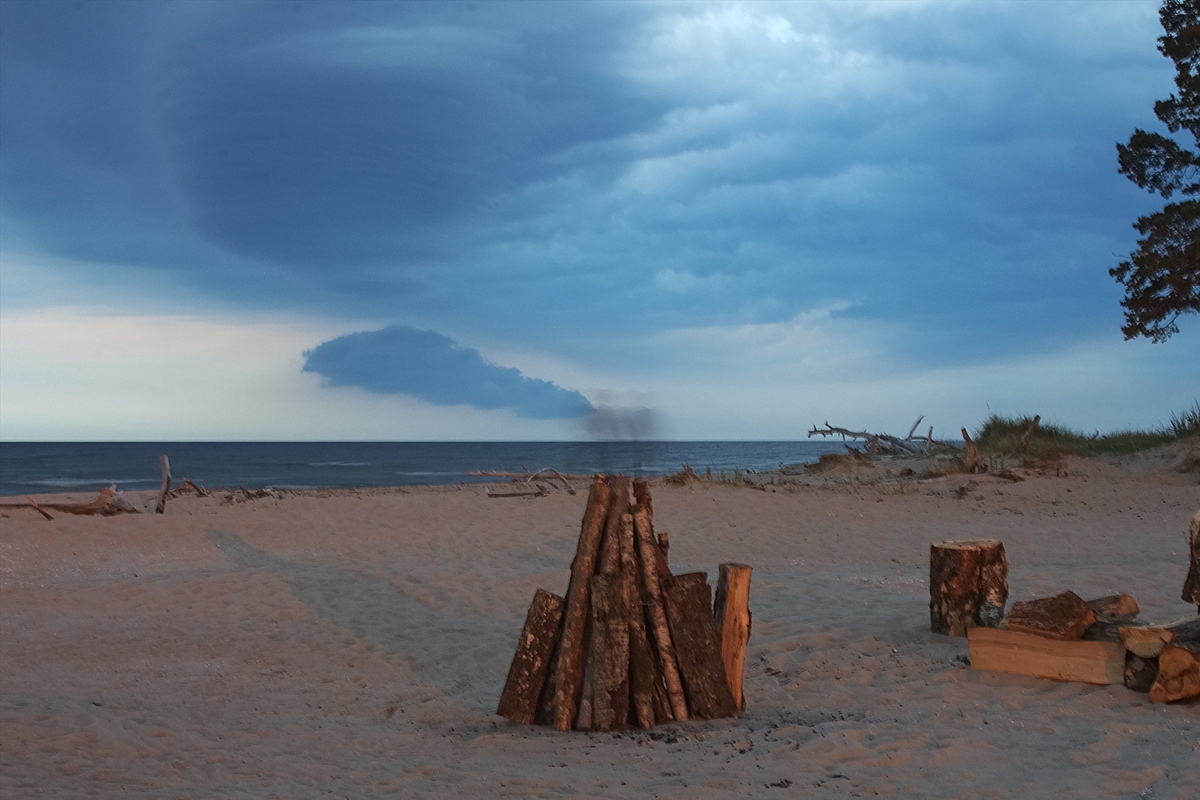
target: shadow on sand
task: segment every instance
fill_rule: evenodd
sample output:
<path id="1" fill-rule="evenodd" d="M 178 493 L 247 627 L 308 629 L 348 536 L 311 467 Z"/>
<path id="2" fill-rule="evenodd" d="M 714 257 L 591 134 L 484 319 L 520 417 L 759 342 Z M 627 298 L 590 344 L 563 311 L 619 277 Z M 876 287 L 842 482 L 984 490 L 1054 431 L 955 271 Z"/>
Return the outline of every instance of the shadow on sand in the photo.
<path id="1" fill-rule="evenodd" d="M 520 625 L 447 602 L 453 612 L 431 608 L 397 589 L 393 584 L 366 574 L 330 565 L 316 565 L 283 558 L 256 548 L 233 532 L 213 530 L 206 533 L 213 546 L 240 569 L 265 569 L 283 576 L 291 585 L 296 598 L 322 619 L 404 659 L 423 680 L 463 704 L 491 712 L 500 693 Z"/>

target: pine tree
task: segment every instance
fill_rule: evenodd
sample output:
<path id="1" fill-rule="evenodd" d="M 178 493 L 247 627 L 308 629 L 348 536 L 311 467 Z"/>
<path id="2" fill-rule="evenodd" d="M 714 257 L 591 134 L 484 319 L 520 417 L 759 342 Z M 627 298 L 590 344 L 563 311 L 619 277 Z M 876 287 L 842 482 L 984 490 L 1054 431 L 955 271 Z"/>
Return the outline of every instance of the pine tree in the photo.
<path id="1" fill-rule="evenodd" d="M 1186 199 L 1167 204 L 1160 212 L 1139 218 L 1133 227 L 1143 236 L 1129 259 L 1109 271 L 1125 288 L 1125 324 L 1121 329 L 1127 340 L 1141 335 L 1160 343 L 1178 332 L 1177 318 L 1186 313 L 1200 313 L 1200 200 L 1194 199 L 1200 191 L 1200 0 L 1165 0 L 1159 12 L 1165 34 L 1159 38 L 1159 51 L 1175 63 L 1177 71 L 1175 81 L 1178 93 L 1156 103 L 1153 111 L 1171 133 L 1189 132 L 1197 149 L 1188 149 L 1173 138 L 1136 129 L 1126 145 L 1117 144 L 1119 171 L 1142 188 L 1169 199 L 1177 192 Z"/>

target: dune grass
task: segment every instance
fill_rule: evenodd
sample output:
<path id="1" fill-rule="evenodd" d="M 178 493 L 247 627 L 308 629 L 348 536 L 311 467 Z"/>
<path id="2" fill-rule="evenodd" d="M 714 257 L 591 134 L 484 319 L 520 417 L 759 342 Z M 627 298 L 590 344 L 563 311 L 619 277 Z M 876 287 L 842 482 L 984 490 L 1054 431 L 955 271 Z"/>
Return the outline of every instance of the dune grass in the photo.
<path id="1" fill-rule="evenodd" d="M 1169 423 L 1153 430 L 1124 430 L 1103 434 L 1098 432 L 1089 435 L 1054 424 L 1040 423 L 1028 441 L 1022 444 L 1022 439 L 1033 422 L 1033 417 L 1007 417 L 994 414 L 985 421 L 975 438 L 980 451 L 989 456 L 1019 456 L 1025 460 L 1052 460 L 1065 455 L 1087 456 L 1106 455 L 1123 455 L 1145 451 L 1193 436 L 1200 436 L 1200 399 L 1178 414 L 1173 413 Z"/>

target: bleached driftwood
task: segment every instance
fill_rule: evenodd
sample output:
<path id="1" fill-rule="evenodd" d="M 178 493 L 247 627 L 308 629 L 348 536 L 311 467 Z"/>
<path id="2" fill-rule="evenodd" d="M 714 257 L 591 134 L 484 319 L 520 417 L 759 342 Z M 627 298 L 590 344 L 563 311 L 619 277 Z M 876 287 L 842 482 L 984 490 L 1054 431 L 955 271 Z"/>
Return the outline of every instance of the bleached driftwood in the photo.
<path id="1" fill-rule="evenodd" d="M 569 494 L 576 495 L 576 490 L 570 485 L 570 480 L 590 480 L 590 476 L 564 475 L 554 468 L 543 468 L 535 472 L 531 473 L 527 470 L 520 473 L 516 473 L 504 471 L 475 471 L 467 474 L 472 477 L 482 477 L 507 478 L 514 482 L 532 483 L 538 480 L 545 480 L 544 474 L 559 479 Z"/>
<path id="2" fill-rule="evenodd" d="M 78 515 L 94 515 L 109 516 L 124 513 L 143 513 L 137 508 L 116 489 L 114 484 L 102 490 L 96 499 L 85 503 L 42 503 L 40 507 Z"/>
<path id="3" fill-rule="evenodd" d="M 825 437 L 834 436 L 841 436 L 845 439 L 862 440 L 866 442 L 865 451 L 871 455 L 886 453 L 908 456 L 922 455 L 929 450 L 933 443 L 931 426 L 926 437 L 914 438 L 914 433 L 924 418 L 922 414 L 913 425 L 905 439 L 887 434 L 872 433 L 864 431 L 855 431 L 844 428 L 832 426 L 826 421 L 824 428 L 813 427 L 808 433 L 809 438 L 818 435 Z"/>

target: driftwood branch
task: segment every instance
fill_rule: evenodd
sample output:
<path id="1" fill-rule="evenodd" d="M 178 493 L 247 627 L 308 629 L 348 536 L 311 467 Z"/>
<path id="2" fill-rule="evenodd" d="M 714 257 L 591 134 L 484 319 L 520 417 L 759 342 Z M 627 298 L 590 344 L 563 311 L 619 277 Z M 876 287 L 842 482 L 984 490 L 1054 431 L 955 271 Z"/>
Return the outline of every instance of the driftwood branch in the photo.
<path id="1" fill-rule="evenodd" d="M 824 429 L 814 426 L 808 433 L 809 438 L 818 435 L 825 437 L 832 436 L 841 436 L 845 439 L 865 440 L 866 444 L 865 449 L 867 453 L 873 455 L 883 452 L 889 452 L 905 455 L 918 455 L 923 453 L 931 443 L 932 428 L 930 428 L 930 441 L 913 440 L 912 435 L 922 420 L 923 416 L 917 420 L 909 434 L 908 438 L 904 439 L 886 434 L 875 434 L 864 431 L 857 431 L 831 426 L 826 420 Z"/>
<path id="2" fill-rule="evenodd" d="M 561 481 L 567 493 L 574 495 L 577 491 L 570 485 L 570 480 L 590 480 L 590 476 L 570 475 L 565 475 L 553 468 L 543 468 L 535 472 L 531 473 L 527 470 L 520 473 L 516 473 L 505 471 L 475 471 L 467 474 L 472 477 L 507 478 L 514 482 L 520 482 L 531 483 L 537 480 L 544 480 L 546 474 Z"/>
<path id="3" fill-rule="evenodd" d="M 54 518 L 47 512 L 35 501 L 30 497 L 26 495 L 26 499 L 31 506 L 40 514 L 48 520 L 53 520 Z"/>

